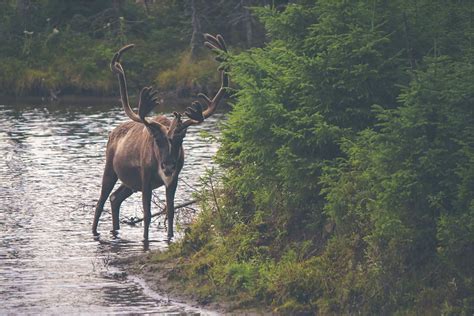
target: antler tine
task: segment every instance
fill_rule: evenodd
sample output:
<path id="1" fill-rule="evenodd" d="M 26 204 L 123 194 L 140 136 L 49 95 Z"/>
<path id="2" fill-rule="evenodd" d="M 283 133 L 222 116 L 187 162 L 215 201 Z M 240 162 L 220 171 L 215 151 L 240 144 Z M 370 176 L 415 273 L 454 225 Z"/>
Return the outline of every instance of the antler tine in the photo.
<path id="1" fill-rule="evenodd" d="M 204 121 L 203 112 L 203 108 L 202 104 L 198 101 L 194 101 L 191 106 L 186 109 L 185 114 L 190 118 L 195 121 L 200 122 Z"/>
<path id="2" fill-rule="evenodd" d="M 140 95 L 138 109 L 138 114 L 141 120 L 146 124 L 149 122 L 145 118 L 157 105 L 161 104 L 158 101 L 158 97 L 157 95 L 158 91 L 154 90 L 153 91 L 151 86 L 149 87 L 145 87 L 141 90 Z"/>
<path id="3" fill-rule="evenodd" d="M 177 119 L 178 120 L 174 120 L 170 128 L 170 133 L 174 133 L 176 129 L 179 133 L 189 127 L 189 126 L 198 124 L 204 121 L 204 118 L 202 112 L 203 107 L 201 103 L 197 101 L 193 101 L 191 106 L 186 108 L 185 113 L 180 113 L 174 112 L 174 114 Z M 181 123 L 181 115 L 185 115 L 191 118 Z"/>
<path id="4" fill-rule="evenodd" d="M 225 52 L 227 52 L 227 48 L 224 38 L 221 36 L 223 35 L 217 34 L 216 38 L 218 41 L 220 45 Z"/>
<path id="5" fill-rule="evenodd" d="M 110 66 L 111 70 L 115 73 L 117 69 L 116 66 L 120 66 L 119 72 L 123 74 L 123 68 L 121 67 L 120 60 L 122 54 L 126 51 L 134 47 L 136 45 L 132 44 L 128 44 L 120 49 L 119 51 L 114 54 L 114 56 L 111 61 Z"/>
<path id="6" fill-rule="evenodd" d="M 207 41 L 203 44 L 206 46 L 212 49 L 222 50 L 225 52 L 227 52 L 227 50 L 225 42 L 223 38 L 220 34 L 216 35 L 215 37 L 207 33 L 203 35 L 206 40 Z M 212 46 L 212 48 L 210 47 L 208 46 Z"/>
<path id="7" fill-rule="evenodd" d="M 198 93 L 198 97 L 202 98 L 208 107 L 212 102 L 212 101 L 206 94 L 202 93 Z"/>
<path id="8" fill-rule="evenodd" d="M 181 118 L 182 114 L 178 112 L 174 111 L 173 114 L 175 118 L 171 123 L 171 124 L 168 129 L 168 134 L 167 132 L 168 137 L 172 138 L 175 132 L 176 132 L 180 133 L 183 128 Z"/>

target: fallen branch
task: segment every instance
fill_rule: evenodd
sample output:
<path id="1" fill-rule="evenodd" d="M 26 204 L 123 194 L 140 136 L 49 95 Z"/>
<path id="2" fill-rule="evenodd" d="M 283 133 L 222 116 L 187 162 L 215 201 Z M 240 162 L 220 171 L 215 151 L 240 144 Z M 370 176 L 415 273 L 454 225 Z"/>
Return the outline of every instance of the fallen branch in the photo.
<path id="1" fill-rule="evenodd" d="M 144 219 L 145 218 L 131 217 L 128 219 L 123 219 L 121 222 L 125 224 L 134 225 L 143 221 Z M 195 199 L 175 206 L 175 210 L 186 207 L 193 204 L 197 202 L 198 200 Z M 162 211 L 155 213 L 151 215 L 152 218 L 155 217 L 166 214 L 166 210 L 162 210 Z"/>

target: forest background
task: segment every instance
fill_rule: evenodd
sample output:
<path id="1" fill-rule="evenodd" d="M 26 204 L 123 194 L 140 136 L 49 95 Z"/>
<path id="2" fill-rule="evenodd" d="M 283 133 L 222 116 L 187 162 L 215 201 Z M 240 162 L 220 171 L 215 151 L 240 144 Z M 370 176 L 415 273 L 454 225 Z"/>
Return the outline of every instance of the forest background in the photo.
<path id="1" fill-rule="evenodd" d="M 223 33 L 237 50 L 263 45 L 265 34 L 262 26 L 248 8 L 254 5 L 270 5 L 282 8 L 287 1 L 256 1 L 252 0 L 226 1 L 180 0 L 147 0 L 137 1 L 115 0 L 96 1 L 22 0 L 2 0 L 0 4 L 1 19 L 0 26 L 0 95 L 31 96 L 49 96 L 49 91 L 60 91 L 64 95 L 78 95 L 109 96 L 117 93 L 115 78 L 110 75 L 109 61 L 118 48 L 133 42 L 136 46 L 133 58 L 127 68 L 129 83 L 134 90 L 145 85 L 155 84 L 163 92 L 185 97 L 218 81 L 215 71 L 214 62 L 203 48 L 203 33 Z"/>
<path id="2" fill-rule="evenodd" d="M 200 89 L 212 90 L 216 82 L 214 61 L 201 50 L 202 32 L 223 34 L 232 49 L 226 62 L 233 82 L 230 113 L 223 127 L 217 160 L 224 173 L 219 182 L 211 172 L 204 179 L 202 212 L 180 242 L 173 245 L 168 253 L 155 255 L 154 261 L 177 260 L 171 277 L 205 301 L 226 297 L 241 306 L 267 305 L 281 312 L 335 314 L 470 314 L 474 313 L 474 2 L 466 0 L 401 0 L 199 1 L 18 1 L 0 1 L 1 22 L 0 27 L 0 85 L 2 94 L 41 95 L 58 88 L 65 94 L 109 95 L 117 92 L 107 64 L 117 47 L 132 41 L 138 46 L 126 65 L 131 84 L 136 88 L 152 83 L 167 92 L 186 96 Z"/>

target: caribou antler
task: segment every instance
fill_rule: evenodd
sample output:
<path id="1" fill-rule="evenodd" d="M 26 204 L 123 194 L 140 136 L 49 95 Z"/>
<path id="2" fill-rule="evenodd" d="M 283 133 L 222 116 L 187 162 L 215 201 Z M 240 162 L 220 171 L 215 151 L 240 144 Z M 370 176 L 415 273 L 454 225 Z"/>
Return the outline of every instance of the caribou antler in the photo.
<path id="1" fill-rule="evenodd" d="M 145 116 L 149 114 L 156 106 L 160 104 L 158 100 L 158 91 L 154 90 L 153 91 L 151 86 L 149 87 L 145 87 L 141 90 L 139 100 L 138 110 L 138 114 L 141 120 L 146 124 L 147 120 L 146 122 Z"/>
<path id="2" fill-rule="evenodd" d="M 199 122 L 199 123 L 204 121 L 203 109 L 203 105 L 198 101 L 194 101 L 191 106 L 186 109 L 184 113 L 187 116 L 191 119 L 196 121 Z"/>
<path id="3" fill-rule="evenodd" d="M 157 94 L 158 93 L 156 90 L 152 90 L 152 87 L 146 87 L 141 90 L 139 99 L 138 110 L 138 115 L 131 109 L 128 96 L 126 78 L 125 73 L 123 67 L 120 62 L 120 58 L 124 52 L 134 47 L 134 44 L 130 44 L 121 48 L 113 57 L 111 61 L 110 67 L 113 73 L 114 73 L 118 76 L 122 105 L 124 110 L 128 117 L 134 121 L 142 123 L 148 126 L 149 122 L 145 118 L 153 108 L 159 105 Z"/>
<path id="4" fill-rule="evenodd" d="M 207 106 L 207 108 L 203 113 L 203 105 L 198 101 L 194 101 L 191 106 L 186 109 L 184 114 L 190 118 L 180 125 L 182 129 L 201 123 L 210 116 L 214 114 L 221 99 L 225 96 L 226 90 L 229 84 L 228 76 L 224 68 L 221 65 L 218 69 L 221 74 L 221 87 L 212 99 L 203 93 L 199 93 L 198 96 L 201 97 Z M 207 33 L 203 35 L 207 41 L 203 44 L 217 54 L 215 59 L 220 62 L 226 61 L 227 48 L 224 40 L 221 35 L 213 36 Z"/>

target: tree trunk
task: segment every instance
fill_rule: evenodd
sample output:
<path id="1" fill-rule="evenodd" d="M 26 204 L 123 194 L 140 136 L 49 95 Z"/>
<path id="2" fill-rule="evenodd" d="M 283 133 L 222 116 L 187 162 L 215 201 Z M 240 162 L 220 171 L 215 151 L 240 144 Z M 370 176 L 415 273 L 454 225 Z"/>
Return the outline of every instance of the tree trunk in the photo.
<path id="1" fill-rule="evenodd" d="M 190 43 L 191 55 L 191 59 L 195 59 L 197 56 L 200 45 L 202 41 L 201 37 L 202 37 L 200 21 L 199 18 L 196 5 L 195 0 L 190 0 L 190 4 L 192 16 L 191 20 L 192 26 L 192 34 Z"/>
<path id="2" fill-rule="evenodd" d="M 120 12 L 123 6 L 124 2 L 124 0 L 113 0 L 112 5 L 114 9 L 118 12 Z"/>
<path id="3" fill-rule="evenodd" d="M 26 29 L 26 25 L 28 9 L 29 5 L 29 0 L 16 0 L 16 12 L 19 19 L 23 28 Z"/>
<path id="4" fill-rule="evenodd" d="M 249 5 L 246 0 L 241 0 L 241 6 L 243 10 L 244 15 L 243 22 L 245 26 L 246 36 L 247 47 L 249 48 L 252 47 L 253 43 L 253 29 L 251 13 L 249 9 L 246 7 Z"/>

